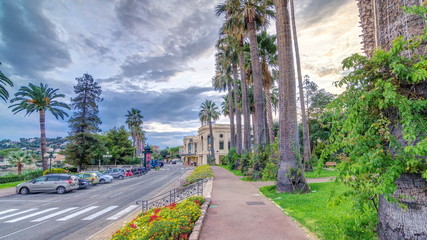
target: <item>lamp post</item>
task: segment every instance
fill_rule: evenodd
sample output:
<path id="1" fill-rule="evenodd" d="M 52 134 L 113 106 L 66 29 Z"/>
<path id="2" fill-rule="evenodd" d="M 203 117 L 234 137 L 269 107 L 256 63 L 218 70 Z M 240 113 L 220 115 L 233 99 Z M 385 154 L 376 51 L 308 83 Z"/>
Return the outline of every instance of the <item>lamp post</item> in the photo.
<path id="1" fill-rule="evenodd" d="M 113 157 L 109 154 L 108 150 L 106 155 L 103 155 L 103 159 L 104 157 L 107 161 L 108 164 L 109 162 L 108 158 L 109 158 Z M 108 170 L 108 166 L 107 164 L 107 168 Z"/>
<path id="2" fill-rule="evenodd" d="M 52 162 L 53 157 L 54 159 L 53 152 L 52 150 L 50 153 L 49 151 L 49 157 L 48 155 L 49 159 L 50 162 L 49 163 L 49 173 L 53 173 L 51 172 Z"/>

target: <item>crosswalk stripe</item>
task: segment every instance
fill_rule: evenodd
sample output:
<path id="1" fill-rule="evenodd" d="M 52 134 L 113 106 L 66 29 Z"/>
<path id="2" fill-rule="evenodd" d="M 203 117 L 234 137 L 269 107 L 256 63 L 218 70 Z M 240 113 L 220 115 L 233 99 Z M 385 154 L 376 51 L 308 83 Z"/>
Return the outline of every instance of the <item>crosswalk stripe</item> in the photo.
<path id="1" fill-rule="evenodd" d="M 114 209 L 118 207 L 119 206 L 111 206 L 103 210 L 93 214 L 87 217 L 82 219 L 83 220 L 91 220 L 101 215 Z"/>
<path id="2" fill-rule="evenodd" d="M 41 211 L 28 215 L 18 218 L 11 220 L 5 222 L 7 223 L 12 223 L 20 221 L 24 219 L 25 219 L 38 215 L 51 211 L 58 209 L 57 207 L 53 207 L 55 208 L 51 208 Z"/>
<path id="3" fill-rule="evenodd" d="M 71 207 L 73 208 L 68 208 L 58 212 L 54 213 L 51 214 L 34 220 L 30 222 L 40 222 L 45 220 L 59 215 L 70 211 L 78 208 L 76 207 Z"/>
<path id="4" fill-rule="evenodd" d="M 0 217 L 0 220 L 11 217 L 25 213 L 39 209 L 37 208 L 31 208 L 33 209 L 24 210 L 26 211 L 19 212 L 12 214 L 6 216 Z"/>
<path id="5" fill-rule="evenodd" d="M 119 218 L 125 214 L 131 211 L 135 208 L 139 206 L 137 205 L 132 205 L 128 207 L 114 215 L 106 219 L 109 220 L 115 220 Z"/>
<path id="6" fill-rule="evenodd" d="M 0 215 L 3 214 L 10 212 L 12 212 L 17 210 L 19 209 L 7 209 L 9 210 L 2 211 L 1 210 Z"/>
<path id="7" fill-rule="evenodd" d="M 98 206 L 92 206 L 90 207 L 89 207 L 80 211 L 74 213 L 65 217 L 59 219 L 56 221 L 65 221 L 82 214 L 92 210 L 96 208 L 98 208 Z"/>

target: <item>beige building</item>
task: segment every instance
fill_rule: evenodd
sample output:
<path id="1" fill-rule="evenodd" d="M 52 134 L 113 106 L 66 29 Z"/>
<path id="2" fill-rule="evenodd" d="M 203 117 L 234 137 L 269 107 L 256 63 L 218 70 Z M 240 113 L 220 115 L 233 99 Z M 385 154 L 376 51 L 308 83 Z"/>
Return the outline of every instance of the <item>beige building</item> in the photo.
<path id="1" fill-rule="evenodd" d="M 183 145 L 180 149 L 181 157 L 185 165 L 186 164 L 193 164 L 202 165 L 208 163 L 208 156 L 210 156 L 211 143 L 210 136 L 209 125 L 202 125 L 198 130 L 198 136 L 186 136 L 183 141 Z M 230 147 L 230 128 L 229 124 L 212 124 L 213 132 L 215 163 L 220 164 L 223 157 L 227 154 Z"/>

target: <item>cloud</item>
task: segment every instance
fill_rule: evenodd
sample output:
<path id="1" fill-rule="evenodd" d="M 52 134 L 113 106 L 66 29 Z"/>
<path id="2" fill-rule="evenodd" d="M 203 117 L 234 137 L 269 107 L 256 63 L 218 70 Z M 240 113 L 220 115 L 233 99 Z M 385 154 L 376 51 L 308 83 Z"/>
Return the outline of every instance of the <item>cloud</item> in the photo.
<path id="1" fill-rule="evenodd" d="M 43 14 L 40 1 L 2 1 L 0 4 L 0 21 L 1 37 L 0 52 L 2 52 L 2 61 L 6 62 L 12 66 L 15 74 L 24 75 L 30 77 L 39 76 L 44 72 L 52 70 L 59 67 L 67 67 L 71 62 L 71 58 L 66 46 L 57 33 L 55 25 Z"/>
<path id="2" fill-rule="evenodd" d="M 300 1 L 295 1 L 296 17 L 299 21 L 298 20 L 299 27 L 306 28 L 304 27 L 309 27 L 314 24 L 321 22 L 333 15 L 343 6 L 354 0 L 304 0 Z M 357 9 L 354 10 L 357 11 Z"/>

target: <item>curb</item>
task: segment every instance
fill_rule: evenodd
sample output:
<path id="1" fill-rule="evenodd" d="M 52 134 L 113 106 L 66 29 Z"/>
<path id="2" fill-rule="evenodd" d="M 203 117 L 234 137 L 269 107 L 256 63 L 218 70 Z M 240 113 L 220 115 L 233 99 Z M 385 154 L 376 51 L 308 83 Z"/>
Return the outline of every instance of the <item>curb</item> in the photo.
<path id="1" fill-rule="evenodd" d="M 192 232 L 190 236 L 189 235 L 189 240 L 198 240 L 201 232 L 202 230 L 204 220 L 208 210 L 208 208 L 211 202 L 211 195 L 213 182 L 213 178 L 209 178 L 207 183 L 206 185 L 206 189 L 204 192 L 203 196 L 205 197 L 205 201 L 201 208 L 201 215 L 197 221 L 196 222 Z"/>

